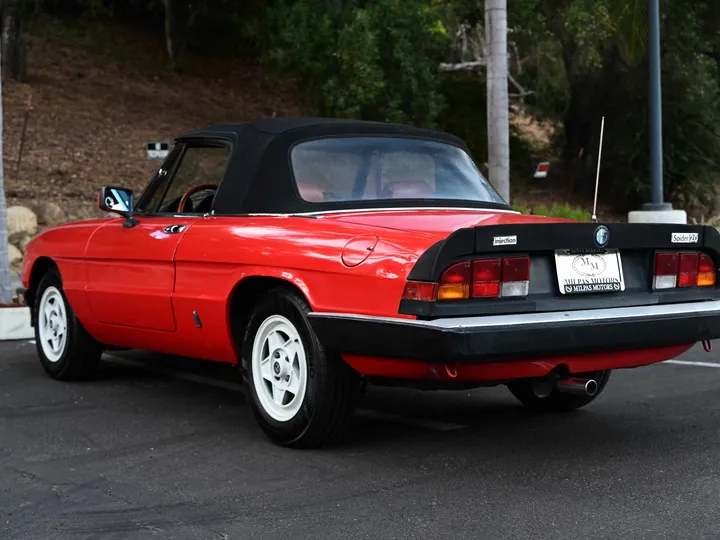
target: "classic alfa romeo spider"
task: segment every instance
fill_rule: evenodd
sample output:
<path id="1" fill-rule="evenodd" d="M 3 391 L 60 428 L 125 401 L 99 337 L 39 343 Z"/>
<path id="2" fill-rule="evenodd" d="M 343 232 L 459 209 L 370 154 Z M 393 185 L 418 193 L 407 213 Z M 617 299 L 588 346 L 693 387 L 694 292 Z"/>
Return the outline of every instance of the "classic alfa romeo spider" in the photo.
<path id="1" fill-rule="evenodd" d="M 520 214 L 512 210 L 480 173 L 463 141 L 449 134 L 399 125 L 323 119 L 272 119 L 237 125 L 219 125 L 182 135 L 140 196 L 120 187 L 102 187 L 98 207 L 117 216 L 63 225 L 46 231 L 30 242 L 24 262 L 22 297 L 32 309 L 38 356 L 48 375 L 61 380 L 91 377 L 105 349 L 141 349 L 238 365 L 247 381 L 249 401 L 260 427 L 278 444 L 295 447 L 319 446 L 341 435 L 350 422 L 356 398 L 365 384 L 402 385 L 426 389 L 460 389 L 504 384 L 522 404 L 539 411 L 567 411 L 587 405 L 604 390 L 612 370 L 642 366 L 674 358 L 698 342 L 720 337 L 720 293 L 716 273 L 720 262 L 720 233 L 712 227 L 575 222 Z"/>

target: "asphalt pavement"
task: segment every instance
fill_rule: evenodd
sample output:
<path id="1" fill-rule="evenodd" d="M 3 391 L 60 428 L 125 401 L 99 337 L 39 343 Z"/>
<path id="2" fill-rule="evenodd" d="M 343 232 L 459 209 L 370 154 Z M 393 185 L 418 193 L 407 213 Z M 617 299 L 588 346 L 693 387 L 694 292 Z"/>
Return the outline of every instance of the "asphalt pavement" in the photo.
<path id="1" fill-rule="evenodd" d="M 590 407 L 564 416 L 540 416 L 527 413 L 503 387 L 461 392 L 432 392 L 371 388 L 360 405 L 353 431 L 342 445 L 325 450 L 297 451 L 274 447 L 257 427 L 237 383 L 237 374 L 222 367 L 140 353 L 125 353 L 104 363 L 97 381 L 64 384 L 47 378 L 37 361 L 33 345 L 26 342 L 0 342 L 0 539 L 9 539 L 385 539 L 720 539 L 720 354 L 693 349 L 676 362 L 615 372 L 605 393 Z"/>

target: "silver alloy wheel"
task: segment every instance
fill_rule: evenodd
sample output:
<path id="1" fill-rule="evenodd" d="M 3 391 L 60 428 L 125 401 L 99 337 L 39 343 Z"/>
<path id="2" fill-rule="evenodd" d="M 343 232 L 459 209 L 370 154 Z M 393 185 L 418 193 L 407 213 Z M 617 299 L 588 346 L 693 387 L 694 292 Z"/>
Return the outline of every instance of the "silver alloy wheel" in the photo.
<path id="1" fill-rule="evenodd" d="M 302 405 L 305 396 L 307 384 L 307 364 L 304 347 L 300 336 L 294 325 L 285 317 L 278 315 L 271 315 L 261 324 L 255 336 L 252 351 L 252 370 L 254 387 L 261 406 L 268 415 L 278 422 L 286 422 L 295 417 Z"/>
<path id="2" fill-rule="evenodd" d="M 66 346 L 68 326 L 67 313 L 64 300 L 59 290 L 55 286 L 50 286 L 44 292 L 40 301 L 38 312 L 38 325 L 40 344 L 44 354 L 49 362 L 55 363 L 59 361 L 63 354 Z"/>

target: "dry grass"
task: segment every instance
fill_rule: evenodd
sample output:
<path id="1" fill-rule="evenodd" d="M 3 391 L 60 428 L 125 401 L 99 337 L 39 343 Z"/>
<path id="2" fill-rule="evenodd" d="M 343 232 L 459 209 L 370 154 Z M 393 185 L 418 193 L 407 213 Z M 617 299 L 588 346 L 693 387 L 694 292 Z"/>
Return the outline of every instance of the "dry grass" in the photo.
<path id="1" fill-rule="evenodd" d="M 159 163 L 146 160 L 144 145 L 148 140 L 171 140 L 180 133 L 216 122 L 237 122 L 263 117 L 308 115 L 308 108 L 299 104 L 293 90 L 275 81 L 257 64 L 222 61 L 190 61 L 184 74 L 178 75 L 168 70 L 161 45 L 136 34 L 123 34 L 124 28 L 94 27 L 93 32 L 77 32 L 55 21 L 47 22 L 29 38 L 29 82 L 22 84 L 11 81 L 4 82 L 5 134 L 4 160 L 8 203 L 30 205 L 42 199 L 59 202 L 67 209 L 69 220 L 98 215 L 95 206 L 97 188 L 101 185 L 121 185 L 141 190 Z M 26 141 L 19 174 L 16 169 L 25 105 L 31 95 L 33 105 L 27 128 Z M 111 33 L 112 39 L 99 40 L 97 36 Z"/>
<path id="2" fill-rule="evenodd" d="M 30 80 L 25 84 L 9 81 L 4 82 L 5 141 L 4 158 L 8 203 L 31 206 L 40 199 L 61 203 L 71 220 L 101 215 L 95 206 L 97 189 L 102 185 L 119 185 L 141 190 L 159 164 L 145 158 L 145 143 L 150 140 L 171 140 L 180 133 L 216 122 L 236 122 L 271 116 L 303 116 L 315 114 L 311 106 L 300 101 L 297 90 L 280 82 L 255 62 L 232 59 L 189 58 L 183 75 L 178 75 L 169 70 L 161 33 L 154 29 L 77 22 L 71 27 L 56 20 L 40 20 L 31 30 L 29 56 Z M 568 202 L 568 190 L 557 186 L 543 186 L 543 182 L 530 181 L 523 194 L 514 202 L 522 206 Z M 536 122 L 519 107 L 512 114 L 513 121 L 528 139 L 542 146 L 547 146 L 554 132 L 552 124 Z M 31 95 L 33 103 L 20 171 L 15 173 L 26 101 Z M 600 215 L 608 221 L 623 221 L 627 217 L 615 214 L 605 205 L 607 194 L 600 190 Z M 589 210 L 592 201 L 589 195 L 572 203 Z"/>

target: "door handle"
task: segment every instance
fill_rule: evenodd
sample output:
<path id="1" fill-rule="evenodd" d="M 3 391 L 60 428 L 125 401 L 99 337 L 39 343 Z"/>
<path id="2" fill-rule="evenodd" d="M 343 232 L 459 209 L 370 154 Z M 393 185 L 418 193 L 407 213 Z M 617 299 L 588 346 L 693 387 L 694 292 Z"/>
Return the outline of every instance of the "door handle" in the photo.
<path id="1" fill-rule="evenodd" d="M 167 234 L 177 234 L 182 232 L 186 227 L 186 225 L 171 225 L 171 226 L 164 227 L 163 232 Z"/>

